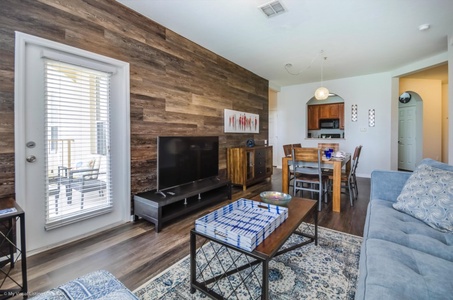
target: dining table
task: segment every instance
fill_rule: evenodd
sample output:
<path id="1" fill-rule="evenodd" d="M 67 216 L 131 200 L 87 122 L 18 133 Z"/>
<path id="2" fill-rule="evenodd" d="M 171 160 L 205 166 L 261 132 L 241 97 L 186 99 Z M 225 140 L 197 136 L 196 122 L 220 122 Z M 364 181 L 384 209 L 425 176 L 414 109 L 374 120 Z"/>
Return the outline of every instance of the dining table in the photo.
<path id="1" fill-rule="evenodd" d="M 329 159 L 323 155 L 321 162 L 321 166 L 323 169 L 328 168 L 333 168 L 333 180 L 332 203 L 333 201 L 332 210 L 335 212 L 341 212 L 341 207 L 340 203 L 341 197 L 341 184 L 342 170 L 344 166 L 347 174 L 349 173 L 351 165 L 351 153 L 345 153 L 344 157 L 332 157 Z M 289 169 L 292 163 L 292 159 L 291 156 L 286 156 L 282 158 L 282 193 L 289 193 L 289 176 L 290 172 Z"/>

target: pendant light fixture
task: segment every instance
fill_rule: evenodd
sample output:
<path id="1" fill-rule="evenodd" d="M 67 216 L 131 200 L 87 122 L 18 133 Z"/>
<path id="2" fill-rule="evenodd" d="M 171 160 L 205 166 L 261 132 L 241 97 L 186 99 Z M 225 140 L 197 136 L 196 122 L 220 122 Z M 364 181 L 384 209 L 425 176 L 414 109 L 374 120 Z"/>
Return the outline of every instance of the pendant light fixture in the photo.
<path id="1" fill-rule="evenodd" d="M 328 98 L 329 96 L 329 91 L 327 88 L 323 87 L 323 69 L 324 61 L 328 58 L 324 56 L 321 65 L 321 87 L 320 87 L 315 91 L 315 95 L 314 95 L 317 100 L 324 100 Z M 325 52 L 321 51 L 321 55 Z"/>

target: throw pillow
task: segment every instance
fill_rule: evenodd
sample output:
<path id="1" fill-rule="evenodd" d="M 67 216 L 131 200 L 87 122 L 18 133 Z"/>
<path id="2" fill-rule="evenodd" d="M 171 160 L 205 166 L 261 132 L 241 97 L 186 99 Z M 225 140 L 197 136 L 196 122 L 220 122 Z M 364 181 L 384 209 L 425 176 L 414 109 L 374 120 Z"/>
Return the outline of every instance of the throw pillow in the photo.
<path id="1" fill-rule="evenodd" d="M 430 226 L 444 232 L 453 232 L 453 172 L 448 171 L 432 167 L 422 163 L 410 176 L 393 206 L 397 210 L 404 212 L 424 222 Z"/>

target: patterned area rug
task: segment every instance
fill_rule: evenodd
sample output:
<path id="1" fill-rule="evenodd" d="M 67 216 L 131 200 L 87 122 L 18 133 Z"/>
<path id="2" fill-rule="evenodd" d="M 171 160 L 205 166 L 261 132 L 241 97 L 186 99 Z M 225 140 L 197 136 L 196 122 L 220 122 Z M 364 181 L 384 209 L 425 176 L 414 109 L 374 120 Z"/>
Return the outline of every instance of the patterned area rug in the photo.
<path id="1" fill-rule="evenodd" d="M 269 263 L 269 299 L 354 299 L 362 238 L 324 228 L 318 226 L 318 247 L 312 243 L 276 257 Z M 190 293 L 190 260 L 189 255 L 149 281 L 134 292 L 137 297 L 144 300 L 153 299 L 210 299 L 198 290 L 193 294 Z M 197 251 L 197 278 L 210 278 L 233 266 L 251 262 L 249 258 L 225 247 L 221 247 L 216 243 L 208 242 Z M 232 275 L 209 287 L 229 299 L 260 299 L 261 263 L 237 274 Z M 283 248 L 299 243 L 305 238 L 293 234 Z M 305 232 L 313 230 L 313 226 L 305 223 L 298 230 Z"/>

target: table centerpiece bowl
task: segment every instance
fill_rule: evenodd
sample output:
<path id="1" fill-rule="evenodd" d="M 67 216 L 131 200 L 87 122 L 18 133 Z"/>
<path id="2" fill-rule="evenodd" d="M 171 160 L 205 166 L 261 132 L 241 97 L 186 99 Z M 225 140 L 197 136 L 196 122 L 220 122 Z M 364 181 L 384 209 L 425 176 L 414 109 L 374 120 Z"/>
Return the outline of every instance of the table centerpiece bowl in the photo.
<path id="1" fill-rule="evenodd" d="M 274 191 L 266 191 L 260 193 L 260 197 L 263 202 L 270 204 L 282 206 L 287 206 L 290 201 L 292 200 L 292 196 L 288 194 L 280 192 Z"/>

